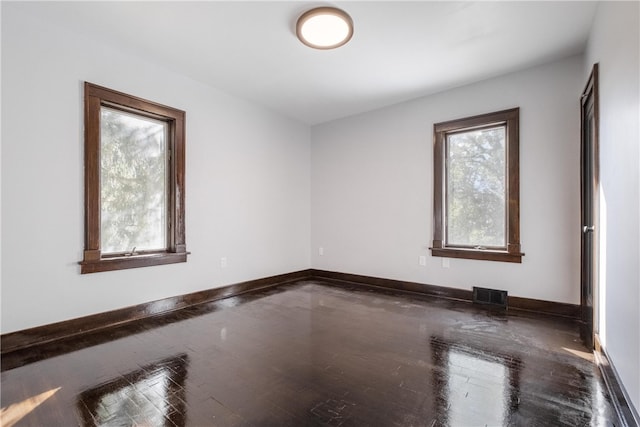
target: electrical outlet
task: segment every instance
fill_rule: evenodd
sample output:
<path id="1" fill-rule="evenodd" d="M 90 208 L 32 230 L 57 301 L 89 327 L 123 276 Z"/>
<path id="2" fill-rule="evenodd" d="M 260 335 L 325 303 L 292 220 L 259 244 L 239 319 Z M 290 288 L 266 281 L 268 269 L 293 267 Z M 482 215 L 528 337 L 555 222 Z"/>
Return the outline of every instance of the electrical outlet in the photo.
<path id="1" fill-rule="evenodd" d="M 226 268 L 227 266 L 227 259 L 226 257 L 222 257 L 220 260 L 220 264 L 221 268 Z"/>
<path id="2" fill-rule="evenodd" d="M 419 265 L 422 266 L 426 266 L 426 256 L 422 255 L 420 256 L 419 257 Z"/>
<path id="3" fill-rule="evenodd" d="M 450 259 L 448 258 L 442 258 L 442 267 L 445 268 L 450 268 Z"/>
<path id="4" fill-rule="evenodd" d="M 319 247 L 318 250 L 318 254 L 321 256 L 325 255 L 324 254 L 324 249 L 323 247 Z"/>

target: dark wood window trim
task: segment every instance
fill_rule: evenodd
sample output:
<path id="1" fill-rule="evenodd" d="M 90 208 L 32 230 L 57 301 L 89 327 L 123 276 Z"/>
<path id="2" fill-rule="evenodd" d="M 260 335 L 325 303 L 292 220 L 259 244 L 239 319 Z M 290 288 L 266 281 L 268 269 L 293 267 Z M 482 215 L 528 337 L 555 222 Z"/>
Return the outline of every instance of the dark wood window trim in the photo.
<path id="1" fill-rule="evenodd" d="M 82 274 L 166 264 L 186 262 L 188 253 L 186 249 L 185 234 L 185 112 L 150 101 L 85 82 L 84 86 L 85 166 L 85 244 L 83 259 L 80 263 Z M 166 122 L 169 129 L 169 148 L 170 152 L 168 194 L 167 248 L 160 251 L 149 251 L 137 254 L 113 254 L 105 255 L 101 254 L 100 218 L 100 109 L 103 105 Z"/>
<path id="2" fill-rule="evenodd" d="M 519 108 L 506 110 L 460 119 L 434 124 L 434 214 L 433 218 L 434 236 L 431 249 L 432 256 L 508 262 L 520 263 L 523 255 L 520 244 L 519 201 Z M 507 247 L 503 250 L 451 247 L 447 247 L 445 236 L 446 230 L 445 195 L 445 147 L 447 134 L 473 128 L 483 127 L 492 124 L 506 124 L 507 146 L 507 216 L 506 227 Z"/>

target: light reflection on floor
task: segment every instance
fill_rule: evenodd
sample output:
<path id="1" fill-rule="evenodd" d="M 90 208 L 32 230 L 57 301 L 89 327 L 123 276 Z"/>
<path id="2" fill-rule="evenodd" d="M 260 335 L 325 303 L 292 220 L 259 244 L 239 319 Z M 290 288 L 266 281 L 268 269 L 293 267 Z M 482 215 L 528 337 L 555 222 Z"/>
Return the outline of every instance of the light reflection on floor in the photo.
<path id="1" fill-rule="evenodd" d="M 507 412 L 507 406 L 505 400 L 509 392 L 509 370 L 502 364 L 485 360 L 455 350 L 448 353 L 448 369 L 449 373 L 447 384 L 449 401 L 448 418 L 450 425 L 457 426 L 477 424 L 486 425 L 504 425 Z M 483 419 L 478 419 L 478 414 L 469 410 L 469 408 L 482 408 Z M 473 373 L 473 378 L 468 374 Z"/>
<path id="2" fill-rule="evenodd" d="M 186 375 L 187 355 L 179 355 L 178 356 L 152 364 L 81 393 L 78 402 L 79 409 L 82 414 L 85 426 L 111 426 L 122 425 L 145 426 L 184 425 L 186 410 L 183 403 L 184 399 L 184 383 Z"/>
<path id="3" fill-rule="evenodd" d="M 12 427 L 41 404 L 52 396 L 62 388 L 57 386 L 57 388 L 49 390 L 24 400 L 18 403 L 12 404 L 6 407 L 3 407 L 0 411 L 0 425 L 7 427 Z"/>

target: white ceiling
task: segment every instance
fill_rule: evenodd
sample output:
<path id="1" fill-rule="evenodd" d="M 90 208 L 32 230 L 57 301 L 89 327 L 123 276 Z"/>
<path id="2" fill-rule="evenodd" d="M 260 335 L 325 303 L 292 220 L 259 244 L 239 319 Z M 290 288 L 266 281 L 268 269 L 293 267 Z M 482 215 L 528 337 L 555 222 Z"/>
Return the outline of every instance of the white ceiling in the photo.
<path id="1" fill-rule="evenodd" d="M 381 107 L 583 52 L 596 8 L 595 2 L 443 2 L 355 1 L 339 2 L 205 1 L 195 2 L 173 1 L 169 2 L 50 2 L 21 4 L 28 11 L 46 16 L 48 20 L 135 54 L 216 88 L 252 101 L 309 124 L 315 124 Z M 295 38 L 295 21 L 306 9 L 329 4 L 344 9 L 354 19 L 355 29 L 353 39 L 346 45 L 336 50 L 324 51 L 309 49 Z"/>

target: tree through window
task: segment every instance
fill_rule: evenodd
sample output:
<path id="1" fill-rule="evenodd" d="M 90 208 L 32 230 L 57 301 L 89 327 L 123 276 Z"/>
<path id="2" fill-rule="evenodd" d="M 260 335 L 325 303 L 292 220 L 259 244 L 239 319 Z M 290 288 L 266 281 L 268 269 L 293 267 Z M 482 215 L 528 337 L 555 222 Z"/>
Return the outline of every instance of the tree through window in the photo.
<path id="1" fill-rule="evenodd" d="M 166 248 L 167 178 L 167 146 L 168 126 L 166 122 L 135 115 L 102 106 L 101 111 L 101 133 L 100 137 L 101 171 L 100 181 L 101 185 L 101 245 L 102 253 L 121 253 L 132 252 L 134 247 L 138 250 L 157 250 Z"/>
<path id="2" fill-rule="evenodd" d="M 519 235 L 519 108 L 441 123 L 434 124 L 434 236 L 432 255 L 437 256 L 516 262 L 521 262 Z"/>
<path id="3" fill-rule="evenodd" d="M 187 261 L 184 233 L 184 112 L 85 82 L 85 249 L 81 272 L 86 273 Z"/>

